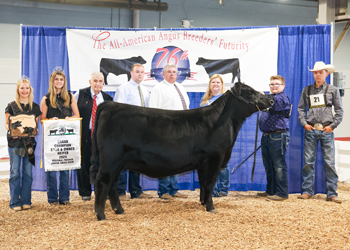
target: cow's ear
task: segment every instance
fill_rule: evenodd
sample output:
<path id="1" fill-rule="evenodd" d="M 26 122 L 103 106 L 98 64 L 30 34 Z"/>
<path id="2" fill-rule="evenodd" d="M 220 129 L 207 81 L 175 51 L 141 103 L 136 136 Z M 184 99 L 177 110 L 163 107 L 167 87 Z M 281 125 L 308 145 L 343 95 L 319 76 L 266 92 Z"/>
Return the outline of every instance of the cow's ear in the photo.
<path id="1" fill-rule="evenodd" d="M 234 86 L 235 89 L 237 94 L 240 95 L 241 91 L 241 83 L 240 82 L 236 82 Z"/>

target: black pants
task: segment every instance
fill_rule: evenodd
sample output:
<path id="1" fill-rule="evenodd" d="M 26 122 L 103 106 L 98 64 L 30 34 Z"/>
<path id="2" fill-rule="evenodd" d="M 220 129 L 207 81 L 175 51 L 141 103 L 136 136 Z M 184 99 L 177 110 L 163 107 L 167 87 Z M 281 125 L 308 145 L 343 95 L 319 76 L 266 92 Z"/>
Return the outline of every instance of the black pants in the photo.
<path id="1" fill-rule="evenodd" d="M 90 178 L 89 171 L 91 163 L 90 164 L 91 153 L 92 155 L 91 148 L 91 138 L 87 138 L 89 139 L 82 140 L 81 151 L 82 156 L 81 159 L 81 169 L 77 169 L 77 176 L 79 195 L 82 196 L 91 196 L 92 190 L 92 188 L 90 182 Z"/>

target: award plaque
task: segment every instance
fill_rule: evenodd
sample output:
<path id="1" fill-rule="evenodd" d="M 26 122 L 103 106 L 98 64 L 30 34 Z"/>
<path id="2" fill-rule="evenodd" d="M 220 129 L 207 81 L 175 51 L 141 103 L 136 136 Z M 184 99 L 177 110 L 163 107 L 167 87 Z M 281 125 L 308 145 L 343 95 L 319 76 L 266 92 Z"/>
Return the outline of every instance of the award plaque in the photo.
<path id="1" fill-rule="evenodd" d="M 9 127 L 10 133 L 12 137 L 22 137 L 35 136 L 37 133 L 37 123 L 35 117 L 35 115 L 19 114 L 20 115 L 15 115 L 9 116 Z"/>

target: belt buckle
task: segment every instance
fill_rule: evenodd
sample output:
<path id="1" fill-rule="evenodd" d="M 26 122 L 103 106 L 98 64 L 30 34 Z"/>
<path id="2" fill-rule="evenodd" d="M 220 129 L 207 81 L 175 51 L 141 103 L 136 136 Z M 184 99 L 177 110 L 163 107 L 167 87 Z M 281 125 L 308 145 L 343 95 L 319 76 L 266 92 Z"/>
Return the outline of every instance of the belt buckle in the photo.
<path id="1" fill-rule="evenodd" d="M 315 123 L 317 124 L 314 124 L 314 128 L 317 130 L 322 130 L 323 129 L 323 125 L 319 123 Z"/>

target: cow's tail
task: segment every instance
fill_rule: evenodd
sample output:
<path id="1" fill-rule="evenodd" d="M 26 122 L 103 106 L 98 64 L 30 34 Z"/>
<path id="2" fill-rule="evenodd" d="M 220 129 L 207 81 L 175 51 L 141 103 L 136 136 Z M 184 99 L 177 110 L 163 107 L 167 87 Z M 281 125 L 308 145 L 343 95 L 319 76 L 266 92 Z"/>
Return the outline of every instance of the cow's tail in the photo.
<path id="1" fill-rule="evenodd" d="M 94 128 L 92 139 L 92 152 L 90 162 L 91 162 L 90 171 L 89 169 L 90 175 L 90 182 L 93 186 L 95 183 L 96 177 L 100 166 L 99 151 L 97 143 L 97 133 L 99 121 L 99 117 L 104 108 L 108 103 L 110 101 L 105 101 L 99 105 L 96 111 L 95 117 Z"/>

